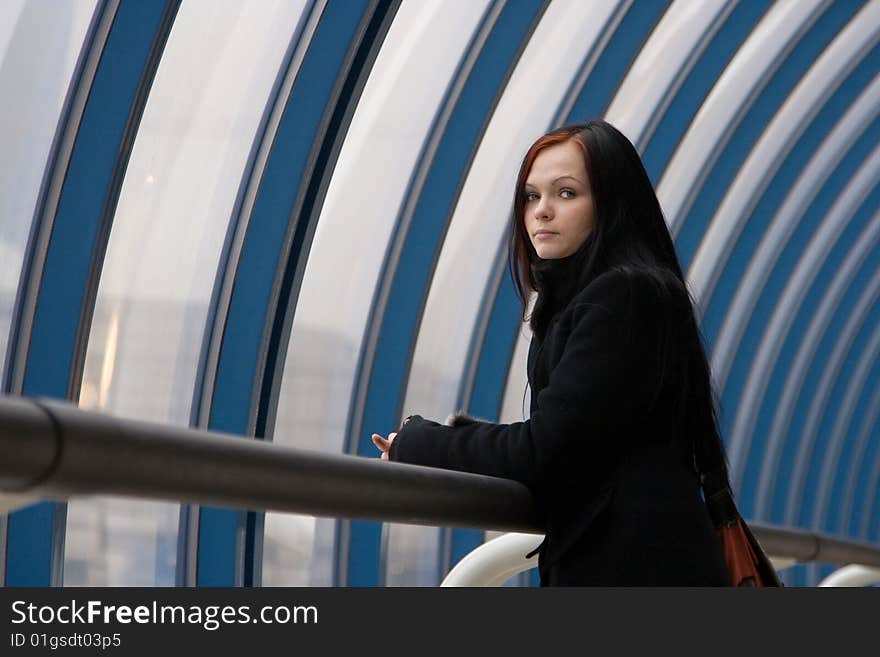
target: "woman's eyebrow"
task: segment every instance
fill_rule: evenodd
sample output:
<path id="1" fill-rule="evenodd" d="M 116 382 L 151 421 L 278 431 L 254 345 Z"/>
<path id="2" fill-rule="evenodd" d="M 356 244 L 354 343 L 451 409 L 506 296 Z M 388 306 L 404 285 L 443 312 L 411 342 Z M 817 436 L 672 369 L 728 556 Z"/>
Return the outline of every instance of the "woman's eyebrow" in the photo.
<path id="1" fill-rule="evenodd" d="M 570 175 L 564 175 L 558 177 L 552 181 L 552 184 L 555 184 L 562 180 L 567 179 L 569 179 L 581 184 L 583 184 L 584 183 L 575 177 Z"/>
<path id="2" fill-rule="evenodd" d="M 570 175 L 562 175 L 552 180 L 550 184 L 554 185 L 563 180 L 568 179 L 572 180 L 580 184 L 584 184 L 582 181 L 575 177 Z M 536 184 L 529 181 L 524 182 L 524 187 L 531 187 L 535 188 Z"/>

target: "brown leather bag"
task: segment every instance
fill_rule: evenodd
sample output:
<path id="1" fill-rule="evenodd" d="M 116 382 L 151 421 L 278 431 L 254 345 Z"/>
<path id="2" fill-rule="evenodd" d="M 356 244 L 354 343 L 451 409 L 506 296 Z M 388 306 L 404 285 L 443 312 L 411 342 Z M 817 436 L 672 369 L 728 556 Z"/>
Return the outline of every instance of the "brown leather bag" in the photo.
<path id="1" fill-rule="evenodd" d="M 729 487 L 716 478 L 703 475 L 702 480 L 705 499 L 711 518 L 722 545 L 724 557 L 730 577 L 730 586 L 761 587 L 782 587 L 783 585 L 771 563 L 745 521 L 740 515 L 736 507 Z"/>

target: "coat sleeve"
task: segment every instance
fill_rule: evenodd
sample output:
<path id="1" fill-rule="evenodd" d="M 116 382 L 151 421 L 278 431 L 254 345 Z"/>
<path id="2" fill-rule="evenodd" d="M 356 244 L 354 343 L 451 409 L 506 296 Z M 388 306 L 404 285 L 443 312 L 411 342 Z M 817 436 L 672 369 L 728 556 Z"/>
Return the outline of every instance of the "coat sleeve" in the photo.
<path id="1" fill-rule="evenodd" d="M 477 422 L 460 426 L 445 426 L 415 416 L 401 427 L 390 449 L 389 460 L 513 479 L 533 488 L 552 478 L 563 475 L 583 459 L 604 459 L 621 447 L 617 439 L 624 425 L 631 422 L 646 399 L 646 363 L 656 322 L 651 311 L 650 290 L 647 283 L 622 273 L 610 272 L 599 277 L 574 299 L 571 331 L 560 359 L 551 373 L 546 387 L 538 394 L 536 407 L 527 421 L 508 424 Z"/>

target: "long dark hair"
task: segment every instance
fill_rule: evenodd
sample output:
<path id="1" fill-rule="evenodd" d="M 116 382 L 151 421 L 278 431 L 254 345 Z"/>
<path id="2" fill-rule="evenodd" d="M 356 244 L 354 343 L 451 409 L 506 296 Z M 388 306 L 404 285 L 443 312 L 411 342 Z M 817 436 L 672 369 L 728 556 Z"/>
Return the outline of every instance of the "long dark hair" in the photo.
<path id="1" fill-rule="evenodd" d="M 585 124 L 568 125 L 543 135 L 532 144 L 522 161 L 516 184 L 509 236 L 509 267 L 522 307 L 522 320 L 528 320 L 536 335 L 541 338 L 560 305 L 602 273 L 613 270 L 650 279 L 663 301 L 667 322 L 660 350 L 661 372 L 656 393 L 675 386 L 674 412 L 682 429 L 694 437 L 695 465 L 700 472 L 711 473 L 728 481 L 728 469 L 717 421 L 717 400 L 712 390 L 711 377 L 703 339 L 697 323 L 694 308 L 660 204 L 637 151 L 627 137 L 606 121 L 593 120 Z M 536 157 L 543 149 L 572 140 L 581 147 L 596 211 L 596 223 L 584 244 L 569 260 L 566 271 L 572 272 L 563 279 L 547 277 L 548 263 L 537 256 L 525 226 L 526 181 Z M 528 314 L 528 298 L 531 291 L 538 293 L 532 312 Z M 690 337 L 684 350 L 679 335 L 683 328 Z"/>

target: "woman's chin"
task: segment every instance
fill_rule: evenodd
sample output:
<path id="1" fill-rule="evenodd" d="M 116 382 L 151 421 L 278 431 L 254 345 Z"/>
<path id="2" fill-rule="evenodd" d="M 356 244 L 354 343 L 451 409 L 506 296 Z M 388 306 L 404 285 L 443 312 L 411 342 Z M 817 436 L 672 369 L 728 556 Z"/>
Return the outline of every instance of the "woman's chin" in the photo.
<path id="1" fill-rule="evenodd" d="M 549 260 L 560 259 L 569 255 L 561 249 L 557 248 L 544 248 L 546 249 L 536 250 L 538 257 L 545 260 Z"/>

